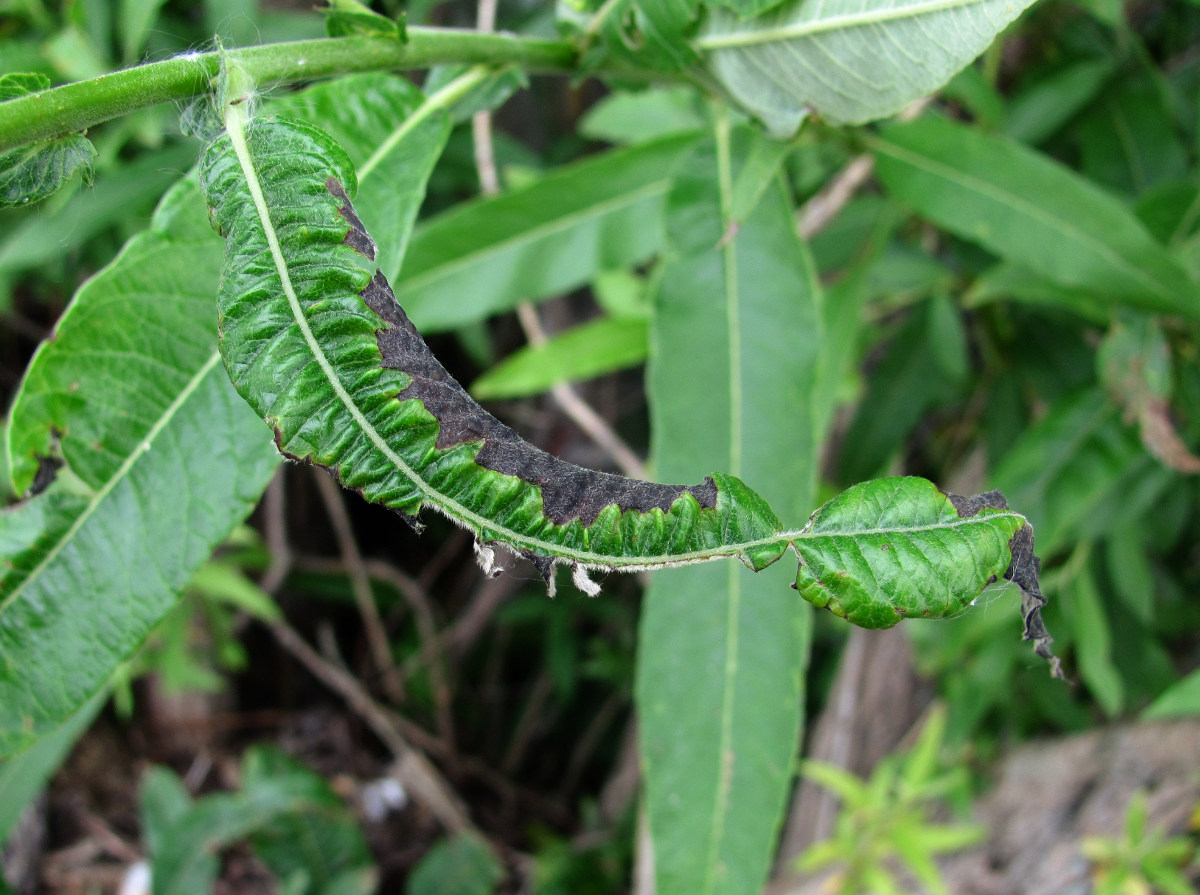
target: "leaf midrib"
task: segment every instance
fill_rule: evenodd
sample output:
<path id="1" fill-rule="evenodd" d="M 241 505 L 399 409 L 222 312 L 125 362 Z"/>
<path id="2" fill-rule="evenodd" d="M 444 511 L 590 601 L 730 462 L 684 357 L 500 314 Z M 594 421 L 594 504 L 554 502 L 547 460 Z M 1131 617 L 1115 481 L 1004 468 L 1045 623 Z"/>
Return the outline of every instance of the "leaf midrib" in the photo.
<path id="1" fill-rule="evenodd" d="M 698 47 L 706 50 L 744 47 L 796 39 L 831 31 L 844 30 L 908 18 L 915 18 L 937 12 L 974 5 L 984 5 L 989 0 L 924 0 L 924 2 L 903 6 L 838 15 L 821 19 L 795 22 L 772 28 L 700 36 L 695 43 Z"/>
<path id="2" fill-rule="evenodd" d="M 1105 242 L 1076 227 L 1068 220 L 1049 213 L 1021 197 L 944 163 L 881 138 L 868 137 L 867 142 L 873 149 L 966 188 L 1030 217 L 1048 227 L 1063 232 L 1136 279 L 1148 285 L 1151 292 L 1160 298 L 1165 298 L 1172 307 L 1182 312 L 1189 310 L 1174 299 L 1175 291 L 1148 274 L 1137 265 L 1129 264 L 1121 253 L 1114 250 Z"/>
<path id="3" fill-rule="evenodd" d="M 412 468 L 385 440 L 348 393 L 312 331 L 291 281 L 290 272 L 271 219 L 264 194 L 245 139 L 246 111 L 241 106 L 229 108 L 226 126 L 271 253 L 274 264 L 294 319 L 310 351 L 336 395 L 360 429 L 387 459 L 420 490 L 429 504 L 455 522 L 469 524 L 478 534 L 489 530 L 516 546 L 541 550 L 553 558 L 576 562 L 587 567 L 602 569 L 647 569 L 704 562 L 737 555 L 755 547 L 825 537 L 828 533 L 810 534 L 805 530 L 794 530 L 755 540 L 724 544 L 712 549 L 647 557 L 626 557 L 571 549 L 557 543 L 528 536 L 501 525 L 439 492 Z M 950 524 L 935 524 L 917 527 L 855 531 L 851 534 L 867 534 L 894 531 L 908 532 L 958 527 L 1004 516 L 1025 520 L 1015 512 L 984 517 L 973 517 Z"/>
<path id="4" fill-rule="evenodd" d="M 45 556 L 11 593 L 0 602 L 0 614 L 7 610 L 20 596 L 58 556 L 119 483 L 128 475 L 138 460 L 149 450 L 162 431 L 172 420 L 208 374 L 220 361 L 219 353 L 214 351 L 155 422 L 110 478 L 95 492 L 84 509 Z"/>

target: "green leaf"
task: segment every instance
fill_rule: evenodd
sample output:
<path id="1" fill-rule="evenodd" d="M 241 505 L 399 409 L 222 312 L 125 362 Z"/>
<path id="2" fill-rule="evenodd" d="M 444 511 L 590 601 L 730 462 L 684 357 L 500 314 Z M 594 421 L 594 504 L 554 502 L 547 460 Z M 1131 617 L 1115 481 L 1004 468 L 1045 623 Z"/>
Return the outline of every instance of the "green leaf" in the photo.
<path id="1" fill-rule="evenodd" d="M 117 11 L 118 30 L 121 42 L 122 58 L 126 64 L 134 63 L 152 31 L 165 0 L 120 0 Z"/>
<path id="2" fill-rule="evenodd" d="M 1200 715 L 1200 670 L 1196 670 L 1166 690 L 1141 714 L 1145 720 L 1159 720 L 1167 718 Z"/>
<path id="3" fill-rule="evenodd" d="M 826 762 L 805 759 L 800 764 L 801 775 L 836 794 L 852 810 L 870 803 L 872 797 L 867 786 L 857 775 L 842 767 Z"/>
<path id="4" fill-rule="evenodd" d="M 281 879 L 302 871 L 308 883 L 300 892 L 323 895 L 336 885 L 341 892 L 375 892 L 375 873 L 370 851 L 353 814 L 324 779 L 284 753 L 271 748 L 258 748 L 248 753 L 243 763 L 242 794 L 249 800 L 269 800 L 277 790 L 284 788 L 299 800 L 303 797 L 302 810 L 290 810 L 268 820 L 251 833 L 251 843 L 257 856 Z"/>
<path id="5" fill-rule="evenodd" d="M 1177 261 L 1144 228 L 1119 201 L 1047 157 L 1004 138 L 986 135 L 932 115 L 913 122 L 890 126 L 868 141 L 875 155 L 877 174 L 890 192 L 929 219 L 1017 264 L 1066 286 L 1085 289 L 1111 303 L 1200 317 L 1200 291 Z"/>
<path id="6" fill-rule="evenodd" d="M 452 121 L 457 124 L 468 120 L 477 113 L 494 109 L 500 106 L 516 91 L 528 86 L 528 77 L 522 68 L 512 67 L 497 70 L 484 67 L 471 67 L 464 65 L 438 65 L 430 69 L 423 86 L 431 100 L 450 91 L 450 101 L 444 104 L 448 109 Z M 468 89 L 460 89 L 464 78 L 468 79 Z"/>
<path id="7" fill-rule="evenodd" d="M 39 72 L 11 72 L 0 76 L 0 101 L 4 101 L 33 93 L 49 88 L 51 84 L 49 77 Z"/>
<path id="8" fill-rule="evenodd" d="M 479 68 L 452 82 L 429 98 L 402 77 L 379 72 L 356 75 L 318 85 L 279 101 L 274 106 L 282 113 L 334 131 L 358 172 L 361 196 L 355 207 L 380 247 L 380 268 L 388 279 L 394 278 L 404 257 L 415 218 L 425 195 L 425 185 L 451 130 L 446 108 L 487 74 Z"/>
<path id="9" fill-rule="evenodd" d="M 1154 461 L 1144 453 L 1134 432 L 1120 422 L 1120 411 L 1101 391 L 1092 389 L 1057 403 L 1047 415 L 1024 431 L 1012 449 L 998 463 L 992 478 L 1034 524 L 1042 549 L 1053 552 L 1071 540 L 1102 533 L 1113 521 L 1102 508 L 1106 500 L 1117 500 L 1125 512 L 1135 515 L 1129 502 L 1139 489 L 1132 487 L 1151 468 Z"/>
<path id="10" fill-rule="evenodd" d="M 459 834 L 452 837 L 438 841 L 412 871 L 406 887 L 407 895 L 490 895 L 504 877 L 504 872 L 491 848 L 471 834 Z"/>
<path id="11" fill-rule="evenodd" d="M 168 767 L 151 767 L 143 774 L 138 787 L 139 815 L 142 827 L 142 838 L 149 853 L 153 855 L 161 852 L 166 848 L 174 827 L 192 806 L 192 800 L 181 778 Z"/>
<path id="12" fill-rule="evenodd" d="M 1107 716 L 1114 717 L 1120 712 L 1124 701 L 1124 685 L 1113 662 L 1112 649 L 1112 632 L 1091 567 L 1085 557 L 1070 577 L 1067 603 L 1074 632 L 1074 639 L 1080 673 L 1088 688 Z"/>
<path id="13" fill-rule="evenodd" d="M 1050 76 L 1039 78 L 1026 89 L 1017 94 L 1010 103 L 1003 131 L 1014 140 L 1036 146 L 1051 136 L 1097 96 L 1116 72 L 1116 62 L 1111 57 L 1077 62 Z"/>
<path id="14" fill-rule="evenodd" d="M 941 492 L 926 480 L 899 477 L 865 483 L 852 487 L 817 510 L 794 546 L 802 559 L 796 586 L 806 599 L 866 628 L 889 628 L 906 616 L 947 617 L 962 611 L 990 584 L 1008 573 L 1014 559 L 1009 543 L 1027 526 L 1023 518 L 1009 511 L 996 492 L 976 498 L 961 498 Z"/>
<path id="15" fill-rule="evenodd" d="M 429 504 L 474 532 L 482 545 L 496 540 L 532 557 L 547 576 L 554 561 L 571 561 L 578 577 L 585 566 L 642 566 L 718 550 L 760 568 L 779 558 L 786 546 L 773 535 L 782 526 L 761 499 L 733 477 L 716 474 L 693 488 L 634 482 L 571 466 L 534 449 L 484 411 L 442 369 L 395 302 L 384 278 L 373 274 L 374 247 L 348 202 L 356 181 L 348 158 L 325 133 L 297 122 L 260 118 L 241 131 L 235 121 L 229 134 L 210 146 L 203 159 L 202 182 L 213 208 L 213 223 L 229 237 L 219 300 L 222 328 L 221 349 L 236 387 L 275 430 L 281 451 L 336 469 L 344 484 L 409 515 Z M 288 209 L 277 225 L 271 209 Z M 490 569 L 490 549 L 480 557 Z M 264 352 L 263 339 L 276 347 Z"/>
<path id="16" fill-rule="evenodd" d="M 218 850 L 253 834 L 266 863 L 278 872 L 301 867 L 310 874 L 310 884 L 331 882 L 348 866 L 361 869 L 369 859 L 366 845 L 346 809 L 322 778 L 273 749 L 259 748 L 248 752 L 243 763 L 243 788 L 240 792 L 215 794 L 185 804 L 186 793 L 173 773 L 160 768 L 143 781 L 142 804 L 148 823 L 155 895 L 171 895 L 210 891 L 219 867 Z M 316 893 L 318 888 L 301 890 Z"/>
<path id="17" fill-rule="evenodd" d="M 867 393 L 851 421 L 838 466 L 838 473 L 843 481 L 858 481 L 881 473 L 890 458 L 899 451 L 905 438 L 929 409 L 952 400 L 959 392 L 967 376 L 967 352 L 965 335 L 956 309 L 945 297 L 937 297 L 923 303 L 910 314 L 892 340 L 885 355 L 873 372 Z"/>
<path id="18" fill-rule="evenodd" d="M 543 392 L 561 382 L 584 380 L 635 365 L 645 360 L 647 353 L 647 325 L 645 321 L 603 318 L 577 326 L 557 334 L 538 347 L 530 346 L 516 352 L 475 380 L 470 391 L 480 400 L 522 397 Z"/>
<path id="19" fill-rule="evenodd" d="M 519 301 L 543 299 L 584 285 L 601 272 L 646 261 L 660 250 L 663 239 L 662 208 L 675 166 L 695 137 L 682 135 L 607 153 L 553 172 L 529 186 L 453 209 L 416 228 L 395 291 L 397 300 L 422 332 L 450 329 L 514 307 Z"/>
<path id="20" fill-rule="evenodd" d="M 0 206 L 21 206 L 39 202 L 56 192 L 78 171 L 85 185 L 91 185 L 93 178 L 93 162 L 98 152 L 87 138 L 77 134 L 22 145 L 0 154 Z"/>
<path id="21" fill-rule="evenodd" d="M 934 91 L 987 48 L 997 34 L 1033 1 L 1009 3 L 998 0 L 911 0 L 895 3 L 884 0 L 834 0 L 820 4 L 794 0 L 774 12 L 746 23 L 727 11 L 712 9 L 697 44 L 704 51 L 715 75 L 734 97 L 779 136 L 791 135 L 811 110 L 833 124 L 859 124 L 897 112 L 908 103 Z"/>
<path id="22" fill-rule="evenodd" d="M 785 572 L 777 567 L 751 579 L 733 567 L 696 566 L 657 573 L 646 595 L 640 632 L 636 692 L 649 824 L 654 844 L 654 864 L 659 895 L 757 892 L 765 878 L 793 773 L 811 621 L 807 607 L 784 596 Z M 819 288 L 807 249 L 796 237 L 792 207 L 779 180 L 774 180 L 734 238 L 716 248 L 732 221 L 733 184 L 749 158 L 749 134 L 719 129 L 716 149 L 710 144 L 685 162 L 670 198 L 669 225 L 673 255 L 664 272 L 653 323 L 650 381 L 655 471 L 669 479 L 695 475 L 708 468 L 727 468 L 751 481 L 795 519 L 813 504 L 816 461 L 812 394 L 820 343 Z"/>
<path id="23" fill-rule="evenodd" d="M 1124 194 L 1139 196 L 1154 186 L 1189 176 L 1188 151 L 1179 132 L 1175 112 L 1165 103 L 1160 81 L 1146 76 L 1123 78 L 1104 91 L 1102 101 L 1093 105 L 1075 126 L 1081 152 L 1080 173 L 1091 181 Z"/>
<path id="24" fill-rule="evenodd" d="M 963 307 L 975 308 L 999 301 L 1010 301 L 1066 310 L 1088 321 L 1103 324 L 1108 322 L 1115 308 L 1089 289 L 1078 287 L 1065 287 L 1018 265 L 1001 262 L 991 266 L 975 279 L 962 299 Z"/>
<path id="25" fill-rule="evenodd" d="M 104 703 L 106 694 L 100 693 L 54 729 L 20 754 L 0 762 L 0 844 L 4 843 L 29 803 L 33 801 L 51 776 L 59 767 L 76 741 L 90 725 Z"/>
<path id="26" fill-rule="evenodd" d="M 605 57 L 644 69 L 682 71 L 691 67 L 700 59 L 688 39 L 702 5 L 700 0 L 606 0 L 586 29 L 589 36 L 600 36 L 600 45 L 585 59 L 585 64 L 599 62 Z"/>
<path id="27" fill-rule="evenodd" d="M 194 571 L 237 521 L 247 514 L 278 461 L 258 422 L 228 385 L 215 350 L 212 323 L 220 244 L 203 227 L 203 210 L 195 184 L 185 180 L 164 199 L 148 231 L 135 237 L 109 266 L 82 287 L 58 325 L 55 340 L 40 347 L 15 401 L 7 434 L 11 473 L 18 493 L 31 487 L 41 459 L 60 451 L 83 496 L 55 487 L 3 516 L 15 539 L 1 538 L 9 565 L 0 580 L 0 754 L 11 754 L 57 725 L 103 688 L 118 663 L 126 659 L 174 603 Z"/>
<path id="28" fill-rule="evenodd" d="M 319 10 L 326 18 L 326 27 L 329 37 L 336 37 L 363 35 L 379 37 L 388 37 L 399 41 L 405 39 L 405 34 L 401 23 L 375 12 L 359 0 L 328 0 L 328 7 Z"/>
<path id="29" fill-rule="evenodd" d="M 623 145 L 641 143 L 675 134 L 693 132 L 705 128 L 706 120 L 698 104 L 696 90 L 681 86 L 649 89 L 638 92 L 617 92 L 605 97 L 590 108 L 579 122 L 579 133 L 589 139 Z"/>
<path id="30" fill-rule="evenodd" d="M 191 166 L 195 158 L 195 146 L 178 143 L 139 157 L 103 175 L 92 189 L 77 193 L 64 204 L 52 210 L 44 206 L 34 210 L 8 230 L 0 241 L 0 275 L 43 267 L 76 251 L 95 235 L 135 214 L 148 214 L 170 185 L 179 179 L 179 172 Z"/>

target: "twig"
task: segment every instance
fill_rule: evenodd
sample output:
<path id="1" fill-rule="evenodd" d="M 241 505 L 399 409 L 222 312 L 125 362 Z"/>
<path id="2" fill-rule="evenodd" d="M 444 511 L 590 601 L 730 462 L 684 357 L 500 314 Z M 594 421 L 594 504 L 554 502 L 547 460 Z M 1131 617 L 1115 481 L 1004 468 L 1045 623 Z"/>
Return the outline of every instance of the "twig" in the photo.
<path id="1" fill-rule="evenodd" d="M 261 580 L 260 585 L 267 593 L 274 594 L 281 586 L 292 566 L 293 558 L 287 534 L 286 517 L 286 465 L 279 468 L 266 489 L 263 501 L 263 523 L 265 542 L 271 558 L 270 564 Z"/>
<path id="2" fill-rule="evenodd" d="M 800 208 L 797 214 L 797 229 L 803 239 L 809 239 L 829 225 L 858 190 L 869 180 L 874 168 L 874 159 L 870 154 L 864 153 L 852 159 L 831 179 L 827 185 Z M 910 103 L 897 116 L 898 121 L 910 121 L 918 117 L 933 100 L 933 95 Z"/>
<path id="3" fill-rule="evenodd" d="M 428 593 L 418 582 L 390 563 L 375 559 L 366 562 L 366 571 L 374 577 L 389 584 L 399 592 L 413 611 L 420 642 L 420 655 L 428 673 L 435 706 L 435 717 L 440 737 L 453 748 L 454 732 L 451 708 L 452 694 L 447 678 L 443 652 Z"/>
<path id="4" fill-rule="evenodd" d="M 401 702 L 404 694 L 403 683 L 393 662 L 387 635 L 377 608 L 364 562 L 353 533 L 353 529 L 339 488 L 332 478 L 322 470 L 314 469 L 314 477 L 333 528 L 352 588 L 356 604 L 362 619 L 373 663 L 380 676 L 384 692 L 392 703 Z"/>
<path id="5" fill-rule="evenodd" d="M 559 789 L 566 794 L 573 793 L 584 770 L 599 744 L 603 735 L 609 728 L 627 702 L 627 695 L 619 689 L 609 695 L 595 712 L 591 720 L 578 739 L 563 774 Z"/>
<path id="6" fill-rule="evenodd" d="M 452 832 L 470 832 L 481 835 L 470 819 L 466 809 L 449 784 L 427 758 L 404 738 L 399 731 L 402 721 L 374 701 L 354 677 L 325 660 L 290 626 L 281 621 L 270 624 L 270 629 L 278 642 L 319 680 L 342 697 L 354 712 L 359 715 L 396 758 L 396 776 L 414 798 L 428 809 L 446 829 Z"/>
<path id="7" fill-rule="evenodd" d="M 854 158 L 815 195 L 799 209 L 797 216 L 799 234 L 807 241 L 831 223 L 853 196 L 871 176 L 874 166 L 873 157 L 867 153 Z"/>
<path id="8" fill-rule="evenodd" d="M 644 804 L 639 809 L 636 836 L 635 862 L 633 871 L 632 890 L 633 895 L 655 895 L 656 890 L 655 879 L 655 865 L 652 836 L 649 825 L 647 809 Z"/>
<path id="9" fill-rule="evenodd" d="M 538 732 L 545 724 L 545 706 L 553 691 L 553 682 L 548 674 L 541 672 L 535 680 L 520 716 L 516 724 L 508 747 L 501 762 L 501 770 L 505 773 L 511 775 L 517 770 L 528 749 Z"/>
<path id="10" fill-rule="evenodd" d="M 616 765 L 601 789 L 599 800 L 601 815 L 610 824 L 618 822 L 632 803 L 637 794 L 640 782 L 640 755 L 636 717 L 631 717 L 624 732 Z"/>

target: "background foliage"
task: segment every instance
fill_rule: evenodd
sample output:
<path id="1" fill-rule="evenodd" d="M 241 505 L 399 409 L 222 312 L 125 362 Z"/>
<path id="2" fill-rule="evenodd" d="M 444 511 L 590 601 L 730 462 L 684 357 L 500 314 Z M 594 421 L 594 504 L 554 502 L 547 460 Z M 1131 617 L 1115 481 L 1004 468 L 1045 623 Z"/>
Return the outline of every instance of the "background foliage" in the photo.
<path id="1" fill-rule="evenodd" d="M 800 108 L 821 95 L 764 96 L 745 86 L 745 65 L 803 65 L 808 53 L 837 50 L 812 36 L 750 49 L 720 46 L 739 25 L 740 3 L 707 17 L 697 36 L 689 13 L 654 22 L 651 60 L 667 80 L 708 51 L 725 89 L 788 139 L 770 140 L 744 114 L 711 100 L 712 86 L 494 77 L 430 117 L 403 147 L 445 145 L 410 238 L 403 210 L 420 199 L 392 187 L 407 158 L 391 141 L 400 123 L 463 70 L 434 70 L 422 90 L 391 74 L 358 75 L 270 96 L 266 102 L 334 131 L 359 171 L 359 210 L 379 242 L 407 248 L 396 295 L 456 376 L 537 444 L 594 468 L 614 463 L 558 411 L 568 380 L 664 482 L 729 469 L 764 491 L 785 521 L 800 521 L 826 497 L 863 479 L 896 472 L 924 475 L 961 494 L 997 487 L 1035 524 L 1055 645 L 1081 686 L 1061 686 L 1018 638 L 1014 593 L 995 588 L 958 620 L 907 623 L 919 669 L 946 703 L 945 756 L 981 756 L 1015 740 L 1118 720 L 1200 713 L 1198 499 L 1200 376 L 1199 8 L 1186 2 L 1089 3 L 1043 0 L 958 74 L 927 107 L 875 126 L 846 126 L 892 110 L 830 110 L 792 135 Z M 9 441 L 0 528 L 2 624 L 17 631 L 22 604 L 69 621 L 103 601 L 102 625 L 5 648 L 8 663 L 39 663 L 37 706 L 85 707 L 34 741 L 15 697 L 0 704 L 0 838 L 103 705 L 61 659 L 106 669 L 147 643 L 114 681 L 131 721 L 105 711 L 89 738 L 114 761 L 167 762 L 186 773 L 199 754 L 227 759 L 198 782 L 147 769 L 136 811 L 131 780 L 110 821 L 154 863 L 157 879 L 208 879 L 218 868 L 185 850 L 199 828 L 225 851 L 224 875 L 248 863 L 290 891 L 362 891 L 407 881 L 411 891 L 613 892 L 629 887 L 641 800 L 654 848 L 659 892 L 753 892 L 767 872 L 803 715 L 820 713 L 847 629 L 826 614 L 797 613 L 794 593 L 729 564 L 672 571 L 649 584 L 611 577 L 598 601 L 569 589 L 550 602 L 529 566 L 484 583 L 463 540 L 436 517 L 420 539 L 393 516 L 335 498 L 303 468 L 278 469 L 267 431 L 227 385 L 210 329 L 221 249 L 190 176 L 199 143 L 180 133 L 178 108 L 156 105 L 92 129 L 94 185 L 0 212 L 0 301 Z M 60 8 L 14 0 L 0 7 L 0 72 L 37 72 L 58 84 L 220 40 L 231 46 L 324 35 L 325 19 L 307 10 L 240 2 L 74 2 Z M 625 55 L 626 3 L 590 10 L 504 3 L 500 26 L 528 35 L 595 33 L 589 65 Z M 495 106 L 499 195 L 480 199 L 470 116 Z M 408 22 L 474 26 L 473 5 L 411 3 Z M 737 221 L 738 305 L 714 263 L 729 218 Z M 371 815 L 370 784 L 392 774 L 414 807 Z M 185 725 L 163 682 L 217 689 Z M 18 503 L 37 475 L 33 450 L 67 461 L 50 491 Z M 549 338 L 527 340 L 511 311 L 534 301 Z M 328 841 L 301 856 L 281 847 L 314 819 Z M 730 207 L 716 189 L 721 133 L 731 149 Z M 732 325 L 754 339 L 739 359 L 718 356 Z M 330 790 L 357 794 L 368 844 Z M 328 784 L 260 743 L 280 742 L 333 782 Z M 230 535 L 274 474 L 276 485 L 245 531 Z M 626 784 L 640 765 L 647 779 L 640 801 Z M 826 220 L 830 183 L 847 188 Z"/>

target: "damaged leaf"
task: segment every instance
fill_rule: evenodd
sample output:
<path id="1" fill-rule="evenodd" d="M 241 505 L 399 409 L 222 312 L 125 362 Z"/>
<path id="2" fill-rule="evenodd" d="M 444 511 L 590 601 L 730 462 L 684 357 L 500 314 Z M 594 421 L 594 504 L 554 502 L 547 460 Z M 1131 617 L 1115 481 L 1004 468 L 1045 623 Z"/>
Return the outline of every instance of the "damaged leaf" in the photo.
<path id="1" fill-rule="evenodd" d="M 413 518 L 427 505 L 474 533 L 482 565 L 494 568 L 497 544 L 530 558 L 551 584 L 554 564 L 569 563 L 582 589 L 596 591 L 585 570 L 648 569 L 734 557 L 758 571 L 809 539 L 832 545 L 837 531 L 815 523 L 802 531 L 787 531 L 763 499 L 735 477 L 715 472 L 696 485 L 669 485 L 639 481 L 573 466 L 530 445 L 480 407 L 435 359 L 375 267 L 376 248 L 350 203 L 358 182 L 349 158 L 326 133 L 308 124 L 269 118 L 247 122 L 243 106 L 227 110 L 227 133 L 205 149 L 200 176 L 214 226 L 228 239 L 219 303 L 221 352 L 234 386 L 271 426 L 281 453 L 330 468 L 346 486 Z M 915 516 L 907 518 L 884 500 L 866 501 L 889 513 L 887 527 L 911 532 L 903 558 L 914 579 L 891 575 L 897 591 L 888 595 L 907 614 L 954 614 L 970 603 L 986 581 L 1009 570 L 1027 592 L 1037 584 L 1026 568 L 1010 561 L 1009 544 L 1020 531 L 1033 535 L 1023 518 L 992 501 L 961 517 L 979 516 L 969 523 L 951 520 L 935 498 L 907 495 Z M 836 549 L 878 532 L 859 514 L 867 532 L 844 531 Z M 859 495 L 904 488 L 887 480 L 862 486 Z M 969 530 L 969 544 L 986 544 L 990 552 L 978 560 L 961 541 Z M 929 578 L 948 575 L 957 589 L 957 600 Z M 870 561 L 846 574 L 875 576 Z M 824 594 L 802 586 L 805 596 Z"/>

